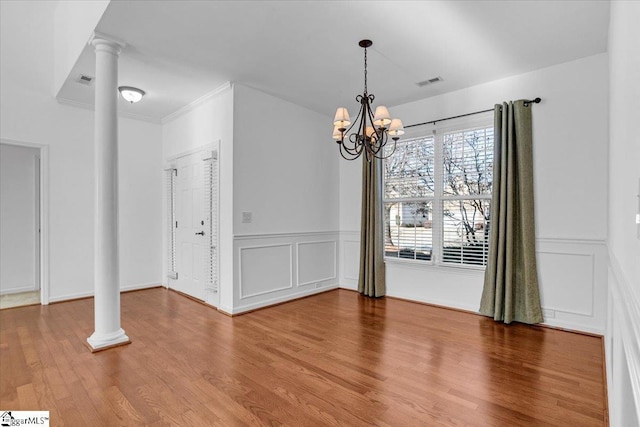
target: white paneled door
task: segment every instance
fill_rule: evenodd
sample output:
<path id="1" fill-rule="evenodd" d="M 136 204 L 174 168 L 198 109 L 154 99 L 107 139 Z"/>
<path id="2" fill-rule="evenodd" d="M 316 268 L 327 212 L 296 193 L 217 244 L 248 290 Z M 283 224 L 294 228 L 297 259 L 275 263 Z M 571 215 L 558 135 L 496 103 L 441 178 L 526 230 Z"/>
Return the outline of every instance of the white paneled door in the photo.
<path id="1" fill-rule="evenodd" d="M 167 223 L 167 274 L 169 287 L 217 307 L 219 303 L 217 246 L 218 242 L 218 166 L 217 151 L 205 150 L 199 152 L 179 157 L 166 169 Z"/>
<path id="2" fill-rule="evenodd" d="M 176 269 L 178 273 L 177 278 L 174 282 L 175 289 L 200 300 L 204 300 L 205 294 L 205 286 L 204 282 L 205 266 L 204 266 L 206 246 L 209 240 L 205 235 L 204 188 L 204 180 L 203 176 L 204 166 L 201 153 L 196 153 L 177 159 L 176 164 L 177 173 L 175 190 L 176 204 L 175 208 L 176 230 Z"/>

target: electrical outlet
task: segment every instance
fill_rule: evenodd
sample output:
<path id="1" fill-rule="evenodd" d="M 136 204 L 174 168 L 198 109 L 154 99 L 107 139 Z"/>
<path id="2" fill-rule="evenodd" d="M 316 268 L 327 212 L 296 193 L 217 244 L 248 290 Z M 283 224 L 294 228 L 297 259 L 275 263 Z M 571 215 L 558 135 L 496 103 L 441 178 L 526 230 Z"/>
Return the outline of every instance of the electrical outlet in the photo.
<path id="1" fill-rule="evenodd" d="M 242 212 L 242 223 L 251 223 L 252 221 L 252 212 Z"/>

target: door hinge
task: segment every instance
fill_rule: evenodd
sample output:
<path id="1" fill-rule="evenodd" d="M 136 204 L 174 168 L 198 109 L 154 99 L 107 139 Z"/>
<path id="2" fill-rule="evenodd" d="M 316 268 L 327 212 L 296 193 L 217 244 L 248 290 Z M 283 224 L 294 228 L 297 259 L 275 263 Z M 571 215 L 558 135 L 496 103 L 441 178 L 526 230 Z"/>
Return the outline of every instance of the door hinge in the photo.
<path id="1" fill-rule="evenodd" d="M 178 221 L 176 221 L 175 224 L 175 228 L 178 228 Z"/>

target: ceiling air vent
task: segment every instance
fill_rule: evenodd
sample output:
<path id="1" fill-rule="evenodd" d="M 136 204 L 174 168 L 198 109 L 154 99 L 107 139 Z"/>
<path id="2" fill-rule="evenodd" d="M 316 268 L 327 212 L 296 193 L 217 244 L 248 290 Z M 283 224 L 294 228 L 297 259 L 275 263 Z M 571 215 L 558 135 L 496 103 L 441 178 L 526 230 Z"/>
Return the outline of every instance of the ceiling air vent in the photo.
<path id="1" fill-rule="evenodd" d="M 94 79 L 94 77 L 89 76 L 81 74 L 80 74 L 77 80 L 77 82 L 84 85 L 89 86 L 91 85 Z"/>
<path id="2" fill-rule="evenodd" d="M 431 78 L 427 80 L 426 80 L 416 83 L 417 86 L 422 87 L 438 82 L 442 81 L 442 78 L 438 76 L 438 77 Z"/>

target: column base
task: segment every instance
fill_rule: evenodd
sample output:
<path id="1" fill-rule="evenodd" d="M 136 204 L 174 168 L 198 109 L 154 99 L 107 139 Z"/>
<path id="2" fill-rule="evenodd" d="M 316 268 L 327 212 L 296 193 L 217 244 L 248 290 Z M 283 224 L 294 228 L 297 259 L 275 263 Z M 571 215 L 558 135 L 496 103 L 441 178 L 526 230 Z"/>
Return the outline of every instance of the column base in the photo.
<path id="1" fill-rule="evenodd" d="M 113 333 L 105 334 L 94 332 L 87 340 L 87 345 L 91 352 L 96 352 L 106 350 L 115 347 L 132 343 L 121 327 L 119 330 Z"/>

